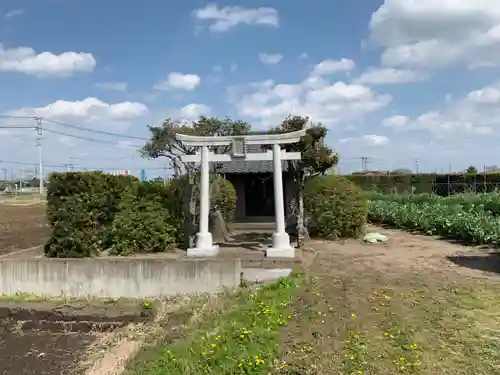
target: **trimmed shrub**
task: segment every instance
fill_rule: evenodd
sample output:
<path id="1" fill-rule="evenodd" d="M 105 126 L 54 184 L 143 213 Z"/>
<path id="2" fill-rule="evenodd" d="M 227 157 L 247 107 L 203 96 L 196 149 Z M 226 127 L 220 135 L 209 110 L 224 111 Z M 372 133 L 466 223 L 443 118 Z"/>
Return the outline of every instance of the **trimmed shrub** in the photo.
<path id="1" fill-rule="evenodd" d="M 221 213 L 226 223 L 231 223 L 234 219 L 236 208 L 236 199 L 237 201 L 236 191 L 232 183 L 224 178 L 218 175 L 212 175 L 211 178 L 212 187 L 211 190 L 211 204 L 212 210 L 220 210 Z M 199 199 L 199 195 L 197 195 L 197 199 Z"/>
<path id="2" fill-rule="evenodd" d="M 189 175 L 171 181 L 165 186 L 160 182 L 139 182 L 135 177 L 110 175 L 100 172 L 54 173 L 49 177 L 47 196 L 48 205 L 47 214 L 52 230 L 51 236 L 45 245 L 45 254 L 49 257 L 89 257 L 99 255 L 101 251 L 108 250 L 114 254 L 127 255 L 137 252 L 156 252 L 168 250 L 178 244 L 186 245 L 186 228 L 193 227 L 185 224 L 193 219 L 187 205 L 193 192 L 196 204 L 194 219 L 196 226 L 199 209 L 199 187 L 197 175 L 193 175 L 193 184 L 190 184 Z M 226 221 L 232 221 L 236 206 L 236 192 L 231 183 L 218 175 L 211 177 L 212 199 L 212 207 L 220 210 Z"/>
<path id="3" fill-rule="evenodd" d="M 210 196 L 211 200 L 211 210 L 217 209 L 221 211 L 223 217 L 226 222 L 232 222 L 234 218 L 236 207 L 236 191 L 231 182 L 218 175 L 210 175 L 211 192 Z M 190 176 L 184 175 L 177 179 L 170 182 L 172 198 L 176 200 L 176 208 L 177 212 L 183 212 L 183 202 L 189 202 L 192 194 L 194 194 L 194 198 L 196 203 L 195 214 L 197 220 L 199 213 L 200 192 L 199 173 L 195 173 Z M 190 184 L 190 177 L 192 180 L 192 184 Z"/>
<path id="4" fill-rule="evenodd" d="M 130 176 L 114 176 L 99 172 L 72 172 L 70 173 L 54 173 L 49 176 L 47 191 L 47 217 L 52 229 L 51 236 L 45 245 L 44 250 L 47 257 L 87 257 L 96 255 L 110 246 L 107 233 L 119 208 L 119 203 L 124 190 L 138 180 Z"/>
<path id="5" fill-rule="evenodd" d="M 333 240 L 343 238 L 356 237 L 362 233 L 366 221 L 368 209 L 368 203 L 362 192 L 356 185 L 345 178 L 340 176 L 331 175 L 315 177 L 307 181 L 304 188 L 304 203 L 307 219 L 307 226 L 311 236 Z"/>
<path id="6" fill-rule="evenodd" d="M 109 249 L 111 255 L 130 255 L 136 253 L 155 253 L 167 251 L 175 247 L 180 226 L 177 218 L 173 217 L 168 207 L 168 193 L 167 189 L 157 183 L 137 183 L 127 189 L 124 193 L 119 207 L 119 211 L 115 217 L 109 232 L 109 241 L 112 245 Z"/>
<path id="7" fill-rule="evenodd" d="M 169 181 L 169 199 L 171 203 L 169 206 L 174 216 L 177 217 L 182 228 L 177 239 L 177 243 L 185 248 L 189 247 L 191 238 L 195 235 L 199 224 L 199 204 L 200 196 L 199 173 L 194 173 L 190 175 L 184 175 L 179 178 Z M 218 175 L 210 175 L 211 189 L 211 209 L 212 213 L 216 209 L 220 210 L 226 223 L 233 221 L 236 208 L 236 192 L 234 187 L 231 182 Z M 194 202 L 194 206 L 189 205 Z"/>

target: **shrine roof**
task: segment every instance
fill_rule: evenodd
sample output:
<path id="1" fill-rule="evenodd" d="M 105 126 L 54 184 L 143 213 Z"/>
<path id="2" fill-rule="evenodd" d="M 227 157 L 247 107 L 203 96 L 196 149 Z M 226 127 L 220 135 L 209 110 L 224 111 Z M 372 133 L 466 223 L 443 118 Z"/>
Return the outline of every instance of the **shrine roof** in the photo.
<path id="1" fill-rule="evenodd" d="M 246 174 L 269 173 L 273 171 L 273 160 L 265 161 L 255 161 L 237 160 L 233 160 L 230 162 L 221 163 L 219 168 L 217 168 L 217 172 L 227 174 Z M 246 145 L 246 152 L 250 153 L 265 152 L 260 145 Z M 282 165 L 283 171 L 287 171 L 288 167 L 288 161 L 282 161 Z"/>

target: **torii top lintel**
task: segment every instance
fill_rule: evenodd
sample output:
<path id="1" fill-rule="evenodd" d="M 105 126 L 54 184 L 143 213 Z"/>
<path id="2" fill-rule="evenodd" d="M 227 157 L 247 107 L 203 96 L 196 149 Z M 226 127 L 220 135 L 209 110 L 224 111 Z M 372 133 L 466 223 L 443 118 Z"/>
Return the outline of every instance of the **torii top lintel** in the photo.
<path id="1" fill-rule="evenodd" d="M 243 139 L 245 144 L 269 145 L 276 144 L 286 144 L 298 142 L 306 133 L 307 128 L 305 125 L 304 128 L 294 132 L 274 134 L 266 134 L 258 135 L 254 134 L 250 135 L 232 136 L 197 136 L 182 134 L 176 134 L 175 138 L 186 146 L 196 147 L 209 146 L 224 146 L 233 144 L 234 139 Z"/>

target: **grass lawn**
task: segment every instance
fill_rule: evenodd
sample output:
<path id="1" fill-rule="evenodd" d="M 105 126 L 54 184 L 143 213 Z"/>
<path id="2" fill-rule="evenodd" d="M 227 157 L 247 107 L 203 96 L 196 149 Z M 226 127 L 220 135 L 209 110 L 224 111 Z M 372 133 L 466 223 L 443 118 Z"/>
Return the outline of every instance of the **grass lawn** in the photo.
<path id="1" fill-rule="evenodd" d="M 182 338 L 171 343 L 167 342 L 145 350 L 140 359 L 134 363 L 126 374 L 131 375 L 147 375 L 236 374 L 266 374 L 280 367 L 279 356 L 280 330 L 288 323 L 288 312 L 298 285 L 301 281 L 300 276 L 295 275 L 283 279 L 253 292 L 244 288 L 235 295 L 224 298 L 215 309 L 207 311 L 197 319 L 200 323 L 186 329 Z"/>

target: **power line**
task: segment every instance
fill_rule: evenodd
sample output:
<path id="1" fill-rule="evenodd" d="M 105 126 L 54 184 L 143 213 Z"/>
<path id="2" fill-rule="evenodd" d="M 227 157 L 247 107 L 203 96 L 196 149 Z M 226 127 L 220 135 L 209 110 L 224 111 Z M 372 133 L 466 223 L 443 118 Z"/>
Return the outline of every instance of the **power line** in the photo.
<path id="1" fill-rule="evenodd" d="M 24 162 L 20 161 L 4 160 L 0 159 L 0 163 L 10 164 L 19 165 L 26 165 L 35 166 L 39 163 L 37 162 Z M 43 166 L 55 168 L 64 168 L 64 165 L 45 164 L 43 164 Z"/>
<path id="2" fill-rule="evenodd" d="M 109 144 L 116 145 L 120 145 L 120 143 L 104 140 L 99 139 L 76 135 L 64 132 L 62 132 L 48 128 L 44 127 L 44 130 L 48 132 L 60 135 L 69 137 L 88 141 L 93 142 Z M 142 146 L 130 145 L 131 147 L 135 147 L 139 148 Z"/>
<path id="3" fill-rule="evenodd" d="M 92 129 L 81 126 L 75 125 L 65 122 L 49 119 L 50 118 L 31 116 L 18 116 L 4 115 L 0 115 L 0 118 L 11 119 L 22 119 L 41 120 L 53 124 L 78 130 L 85 131 L 93 133 L 106 135 L 119 137 L 133 139 L 144 140 L 148 140 L 149 138 L 117 133 L 109 132 L 100 130 Z M 12 128 L 17 128 L 16 126 Z"/>
<path id="4" fill-rule="evenodd" d="M 127 169 L 122 167 L 118 168 L 107 168 L 87 166 L 80 166 L 74 163 L 74 167 L 80 169 L 94 170 L 111 171 L 117 171 Z M 26 162 L 20 161 L 4 160 L 0 159 L 0 163 L 19 165 L 27 165 L 36 167 L 39 162 Z M 130 169 L 137 170 L 142 170 L 142 169 L 151 171 L 156 170 L 165 170 L 165 167 L 134 167 L 132 168 L 128 168 L 129 171 Z M 57 168 L 67 168 L 69 164 L 42 164 L 46 167 Z"/>
<path id="5" fill-rule="evenodd" d="M 63 122 L 42 118 L 42 120 L 46 121 L 46 122 L 58 125 L 75 129 L 94 133 L 99 134 L 114 136 L 133 139 L 144 140 L 148 140 L 149 138 L 135 136 L 123 134 L 108 132 L 99 130 L 91 129 L 84 127 L 70 124 Z"/>

